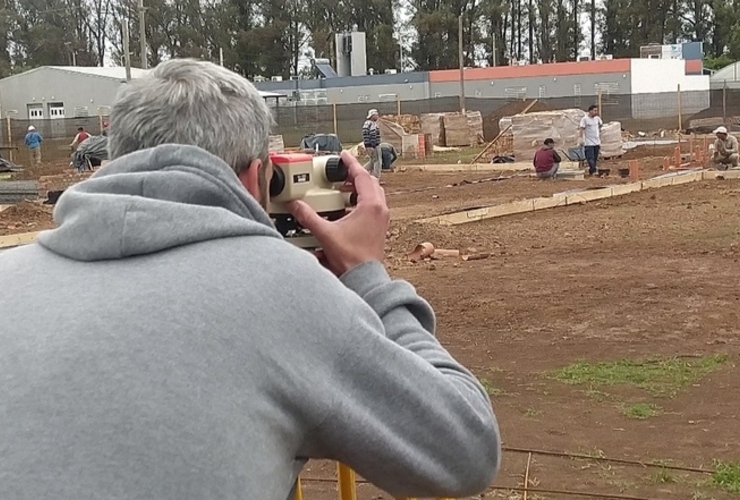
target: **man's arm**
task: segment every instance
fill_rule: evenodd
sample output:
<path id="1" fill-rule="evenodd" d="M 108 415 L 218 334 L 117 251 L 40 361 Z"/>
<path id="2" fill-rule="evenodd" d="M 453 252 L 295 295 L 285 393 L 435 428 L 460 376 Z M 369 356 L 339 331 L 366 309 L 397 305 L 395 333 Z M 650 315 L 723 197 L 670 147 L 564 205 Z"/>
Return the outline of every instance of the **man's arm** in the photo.
<path id="1" fill-rule="evenodd" d="M 434 312 L 408 283 L 390 280 L 382 264 L 390 214 L 382 188 L 350 153 L 343 152 L 342 157 L 349 170 L 348 181 L 353 184 L 358 196 L 356 208 L 342 219 L 332 222 L 323 219 L 303 201 L 292 202 L 289 206 L 296 219 L 316 237 L 323 249 L 320 255 L 323 264 L 340 278 L 345 287 L 337 287 L 335 282 L 320 283 L 318 275 L 306 281 L 323 294 L 325 304 L 319 307 L 333 312 L 337 325 L 320 329 L 323 333 L 319 346 L 332 345 L 331 366 L 306 372 L 313 393 L 309 407 L 324 408 L 307 435 L 299 457 L 330 458 L 344 462 L 360 474 L 395 496 L 439 497 L 444 496 L 463 497 L 483 491 L 495 475 L 500 459 L 500 437 L 488 396 L 474 376 L 458 363 L 434 338 Z"/>
<path id="2" fill-rule="evenodd" d="M 323 422 L 311 431 L 305 451 L 307 458 L 325 458 L 341 461 L 393 496 L 435 497 L 463 497 L 480 493 L 492 482 L 500 463 L 500 436 L 487 394 L 474 376 L 454 359 L 433 336 L 435 320 L 432 309 L 407 282 L 391 280 L 380 262 L 370 262 L 358 266 L 341 277 L 348 294 L 342 305 L 347 311 L 345 328 L 336 334 L 341 346 L 340 358 L 329 374 L 325 390 L 333 395 Z"/>

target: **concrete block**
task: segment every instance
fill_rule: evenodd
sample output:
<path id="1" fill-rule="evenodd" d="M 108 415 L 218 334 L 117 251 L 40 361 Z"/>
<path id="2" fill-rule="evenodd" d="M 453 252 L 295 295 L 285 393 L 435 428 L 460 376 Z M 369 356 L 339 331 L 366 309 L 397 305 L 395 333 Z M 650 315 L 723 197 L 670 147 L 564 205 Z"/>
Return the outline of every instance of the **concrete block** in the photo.
<path id="1" fill-rule="evenodd" d="M 740 179 L 740 170 L 729 170 L 725 171 L 721 171 L 715 172 L 718 174 L 715 178 L 716 180 L 719 176 L 720 177 L 724 179 Z"/>
<path id="2" fill-rule="evenodd" d="M 571 180 L 584 180 L 585 176 L 583 171 L 579 169 L 580 170 L 559 170 L 557 176 L 558 179 Z"/>
<path id="3" fill-rule="evenodd" d="M 581 192 L 572 193 L 566 195 L 566 204 L 568 205 L 584 203 L 601 199 L 612 197 L 612 192 L 611 188 L 607 187 L 605 188 L 590 190 L 585 190 Z"/>

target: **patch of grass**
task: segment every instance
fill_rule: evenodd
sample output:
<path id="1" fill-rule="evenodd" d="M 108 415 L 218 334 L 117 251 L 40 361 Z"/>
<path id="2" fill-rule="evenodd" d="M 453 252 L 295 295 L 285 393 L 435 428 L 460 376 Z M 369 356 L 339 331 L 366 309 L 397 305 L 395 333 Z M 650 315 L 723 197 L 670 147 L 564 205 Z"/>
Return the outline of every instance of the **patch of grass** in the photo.
<path id="1" fill-rule="evenodd" d="M 673 396 L 681 389 L 697 381 L 707 374 L 723 365 L 729 359 L 724 354 L 692 359 L 674 358 L 659 360 L 630 360 L 626 359 L 614 362 L 592 363 L 583 361 L 572 364 L 555 372 L 554 377 L 562 382 L 569 384 L 589 384 L 593 387 L 621 385 L 632 385 L 643 389 L 656 396 Z"/>
<path id="2" fill-rule="evenodd" d="M 591 388 L 586 391 L 586 395 L 595 401 L 600 403 L 602 402 L 615 400 L 614 396 L 605 392 Z"/>
<path id="3" fill-rule="evenodd" d="M 714 485 L 728 492 L 736 494 L 740 494 L 740 461 L 736 461 L 727 463 L 721 462 L 717 462 L 715 465 L 715 471 L 712 477 L 712 481 Z"/>
<path id="4" fill-rule="evenodd" d="M 658 415 L 661 411 L 660 407 L 650 403 L 639 403 L 622 407 L 622 412 L 626 417 L 636 419 L 644 420 Z"/>
<path id="5" fill-rule="evenodd" d="M 502 389 L 495 387 L 488 379 L 479 377 L 478 379 L 482 386 L 485 391 L 487 392 L 489 396 L 496 397 L 505 396 L 509 394 Z"/>
<path id="6" fill-rule="evenodd" d="M 541 410 L 531 409 L 531 408 L 526 411 L 524 416 L 528 418 L 536 418 L 541 417 L 543 412 Z"/>
<path id="7" fill-rule="evenodd" d="M 671 484 L 677 482 L 677 478 L 665 469 L 662 469 L 656 473 L 652 477 L 652 482 L 656 484 Z"/>

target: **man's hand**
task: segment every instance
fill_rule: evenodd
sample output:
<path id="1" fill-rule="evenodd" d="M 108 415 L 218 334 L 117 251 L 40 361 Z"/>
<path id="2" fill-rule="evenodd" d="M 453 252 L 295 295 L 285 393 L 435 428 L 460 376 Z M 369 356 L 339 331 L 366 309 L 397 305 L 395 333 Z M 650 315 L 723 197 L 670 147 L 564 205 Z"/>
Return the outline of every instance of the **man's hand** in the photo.
<path id="1" fill-rule="evenodd" d="M 343 150 L 341 157 L 349 172 L 346 185 L 357 193 L 357 206 L 347 215 L 338 221 L 330 222 L 320 217 L 308 204 L 300 200 L 289 203 L 289 208 L 300 225 L 310 231 L 322 247 L 319 257 L 325 266 L 338 276 L 363 263 L 371 261 L 383 261 L 386 235 L 390 219 L 390 212 L 386 203 L 384 190 L 379 184 L 349 152 Z"/>

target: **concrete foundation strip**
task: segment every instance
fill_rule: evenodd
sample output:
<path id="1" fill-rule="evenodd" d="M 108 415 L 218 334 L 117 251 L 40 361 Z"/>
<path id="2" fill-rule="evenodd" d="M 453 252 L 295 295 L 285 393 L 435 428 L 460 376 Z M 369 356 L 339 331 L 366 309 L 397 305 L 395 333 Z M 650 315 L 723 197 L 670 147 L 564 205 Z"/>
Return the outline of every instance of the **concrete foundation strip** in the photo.
<path id="1" fill-rule="evenodd" d="M 523 200 L 423 219 L 416 221 L 422 223 L 434 223 L 446 226 L 461 224 L 510 215 L 530 212 L 568 205 L 581 204 L 588 202 L 627 194 L 644 190 L 689 183 L 702 180 L 729 179 L 740 179 L 740 170 L 717 171 L 701 170 L 694 170 L 667 174 L 640 182 L 618 185 L 614 185 L 591 190 L 587 189 L 568 191 L 556 194 L 550 197 L 542 197 Z M 11 248 L 34 242 L 40 231 L 0 236 L 0 250 Z"/>
<path id="2" fill-rule="evenodd" d="M 574 190 L 555 194 L 550 197 L 543 197 L 520 200 L 499 205 L 479 208 L 417 220 L 420 223 L 430 223 L 446 226 L 457 225 L 516 214 L 532 212 L 562 206 L 574 205 L 628 194 L 645 190 L 711 179 L 740 179 L 740 170 L 719 171 L 699 170 L 693 170 L 666 174 L 642 181 L 625 184 L 606 186 L 602 188 Z"/>

